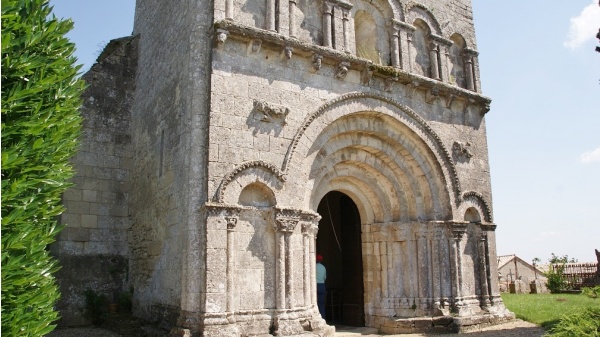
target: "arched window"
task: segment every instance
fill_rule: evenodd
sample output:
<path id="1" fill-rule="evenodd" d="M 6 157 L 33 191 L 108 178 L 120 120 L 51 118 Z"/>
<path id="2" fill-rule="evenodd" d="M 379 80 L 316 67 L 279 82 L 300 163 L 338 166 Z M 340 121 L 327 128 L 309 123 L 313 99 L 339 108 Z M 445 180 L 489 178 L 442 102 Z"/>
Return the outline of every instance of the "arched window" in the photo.
<path id="1" fill-rule="evenodd" d="M 450 38 L 453 43 L 449 50 L 450 58 L 450 70 L 449 68 L 450 77 L 449 82 L 460 87 L 465 88 L 467 87 L 465 78 L 464 67 L 463 55 L 465 48 L 466 44 L 464 39 L 461 35 L 457 34 L 453 34 Z"/>
<path id="2" fill-rule="evenodd" d="M 354 21 L 355 27 L 356 55 L 359 57 L 371 60 L 375 63 L 380 64 L 381 62 L 380 52 L 378 48 L 377 33 L 377 28 L 375 20 L 371 14 L 363 10 L 358 10 L 355 15 Z"/>
<path id="3" fill-rule="evenodd" d="M 414 25 L 416 29 L 413 34 L 411 55 L 413 55 L 413 72 L 422 76 L 431 77 L 431 64 L 429 48 L 431 31 L 428 25 L 420 19 L 416 19 L 413 25 Z"/>

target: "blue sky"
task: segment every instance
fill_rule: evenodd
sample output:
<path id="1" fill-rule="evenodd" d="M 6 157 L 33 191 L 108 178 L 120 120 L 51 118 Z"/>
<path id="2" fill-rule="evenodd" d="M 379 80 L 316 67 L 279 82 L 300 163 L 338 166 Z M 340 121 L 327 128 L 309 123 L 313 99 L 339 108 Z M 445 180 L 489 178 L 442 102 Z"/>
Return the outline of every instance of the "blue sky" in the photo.
<path id="1" fill-rule="evenodd" d="M 568 255 L 582 261 L 595 261 L 594 248 L 600 249 L 600 55 L 593 50 L 598 43 L 594 36 L 600 27 L 600 8 L 596 0 L 544 1 L 540 0 L 507 0 L 501 1 L 473 0 L 483 94 L 492 98 L 491 110 L 486 116 L 493 196 L 494 221 L 497 225 L 497 254 L 516 254 L 529 261 L 538 256 L 545 262 L 551 254 Z M 77 46 L 76 54 L 85 71 L 92 65 L 102 48 L 109 40 L 132 34 L 135 0 L 51 0 L 56 16 L 75 20 L 75 29 L 68 35 Z"/>

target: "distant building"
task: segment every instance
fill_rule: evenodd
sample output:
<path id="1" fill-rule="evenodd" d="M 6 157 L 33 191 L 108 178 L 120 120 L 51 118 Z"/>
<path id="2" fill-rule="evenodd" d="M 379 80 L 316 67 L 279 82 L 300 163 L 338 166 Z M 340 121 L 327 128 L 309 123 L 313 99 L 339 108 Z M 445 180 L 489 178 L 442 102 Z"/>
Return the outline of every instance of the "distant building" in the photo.
<path id="1" fill-rule="evenodd" d="M 509 291 L 511 283 L 516 283 L 520 285 L 522 289 L 516 292 L 521 292 L 530 293 L 530 282 L 537 281 L 544 288 L 537 292 L 545 292 L 545 287 L 546 279 L 544 270 L 539 266 L 534 266 L 520 258 L 514 254 L 510 255 L 506 255 L 498 256 L 499 285 L 501 292 Z"/>

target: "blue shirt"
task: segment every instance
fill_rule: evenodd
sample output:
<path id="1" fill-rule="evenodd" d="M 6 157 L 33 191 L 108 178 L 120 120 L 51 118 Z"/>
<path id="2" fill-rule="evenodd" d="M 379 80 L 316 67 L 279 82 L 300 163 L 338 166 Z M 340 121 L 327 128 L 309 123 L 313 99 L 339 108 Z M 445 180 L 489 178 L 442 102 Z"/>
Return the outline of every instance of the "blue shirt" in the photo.
<path id="1" fill-rule="evenodd" d="M 322 283 L 324 284 L 326 279 L 326 268 L 320 263 L 316 263 L 316 282 L 317 284 Z"/>

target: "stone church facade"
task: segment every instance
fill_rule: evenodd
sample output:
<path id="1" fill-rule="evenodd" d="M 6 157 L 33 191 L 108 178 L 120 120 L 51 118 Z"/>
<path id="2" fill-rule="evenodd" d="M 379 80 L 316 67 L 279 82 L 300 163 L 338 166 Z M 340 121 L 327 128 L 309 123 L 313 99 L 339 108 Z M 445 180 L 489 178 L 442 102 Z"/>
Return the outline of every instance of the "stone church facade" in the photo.
<path id="1" fill-rule="evenodd" d="M 316 307 L 315 253 L 323 254 L 328 273 L 327 288 L 341 295 L 341 323 L 374 327 L 385 333 L 446 330 L 460 331 L 513 318 L 500 299 L 484 115 L 491 101 L 481 93 L 471 0 L 257 0 L 171 1 L 147 0 L 137 2 L 133 36 L 111 41 L 85 78 L 89 85 L 82 111 L 85 118 L 81 150 L 75 159 L 75 186 L 65 193 L 62 222 L 68 224 L 52 249 L 64 266 L 58 277 L 63 294 L 60 306 L 64 321 L 79 322 L 82 289 L 90 288 L 114 298 L 131 288 L 134 314 L 169 328 L 174 336 L 330 335 L 335 330 L 321 318 Z"/>

